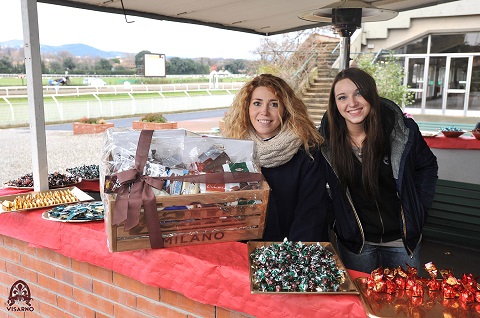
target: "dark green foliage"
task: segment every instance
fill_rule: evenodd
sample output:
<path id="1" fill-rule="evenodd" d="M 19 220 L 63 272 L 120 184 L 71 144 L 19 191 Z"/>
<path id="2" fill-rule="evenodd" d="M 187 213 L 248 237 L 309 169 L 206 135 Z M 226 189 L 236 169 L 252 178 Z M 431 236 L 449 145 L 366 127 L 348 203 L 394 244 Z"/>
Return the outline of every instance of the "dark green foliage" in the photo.
<path id="1" fill-rule="evenodd" d="M 142 122 L 147 122 L 162 123 L 166 123 L 167 121 L 167 119 L 160 113 L 150 113 L 148 114 L 147 114 L 143 117 L 141 119 Z"/>

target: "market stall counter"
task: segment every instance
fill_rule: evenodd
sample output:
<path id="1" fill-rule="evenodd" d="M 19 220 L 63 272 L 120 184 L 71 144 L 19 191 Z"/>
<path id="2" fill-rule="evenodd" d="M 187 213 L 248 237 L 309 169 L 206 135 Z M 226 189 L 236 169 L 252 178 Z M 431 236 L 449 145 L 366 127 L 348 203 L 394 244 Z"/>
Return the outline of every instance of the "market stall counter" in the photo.
<path id="1" fill-rule="evenodd" d="M 480 174 L 475 172 L 478 168 L 478 159 L 480 156 L 480 141 L 472 136 L 465 134 L 455 138 L 448 138 L 440 134 L 438 134 L 432 137 L 424 136 L 425 140 L 433 152 L 437 157 L 439 168 L 439 178 L 445 180 L 453 181 L 472 184 L 480 184 Z"/>
<path id="2" fill-rule="evenodd" d="M 210 317 L 366 317 L 359 295 L 279 294 L 251 294 L 250 286 L 247 245 L 239 242 L 233 242 L 110 253 L 107 247 L 107 236 L 103 222 L 67 223 L 42 219 L 44 208 L 25 212 L 8 212 L 0 214 L 0 247 L 2 298 L 9 299 L 6 293 L 16 281 L 22 280 L 28 285 L 32 300 L 31 307 L 38 315 L 71 316 L 67 313 L 92 317 L 99 314 L 114 317 L 126 316 L 145 317 L 157 316 L 182 317 L 189 315 Z M 368 275 L 360 272 L 348 271 L 352 279 Z M 0 189 L 0 195 L 11 194 L 11 189 Z M 2 306 L 0 312 L 8 313 L 8 307 Z M 120 282 L 130 279 L 128 284 Z"/>
<path id="3" fill-rule="evenodd" d="M 445 149 L 461 149 L 480 150 L 480 140 L 472 136 L 464 135 L 454 138 L 448 138 L 440 134 L 433 136 L 424 136 L 426 141 L 430 148 Z"/>

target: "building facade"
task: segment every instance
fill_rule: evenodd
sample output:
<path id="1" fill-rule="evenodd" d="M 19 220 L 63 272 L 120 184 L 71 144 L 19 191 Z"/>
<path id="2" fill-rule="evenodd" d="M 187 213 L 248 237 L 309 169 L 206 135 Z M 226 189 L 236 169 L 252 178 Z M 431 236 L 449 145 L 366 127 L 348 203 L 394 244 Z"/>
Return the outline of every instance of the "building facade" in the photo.
<path id="1" fill-rule="evenodd" d="M 414 114 L 424 114 L 473 117 L 480 117 L 480 8 L 478 0 L 460 0 L 423 9 L 419 9 L 401 13 L 395 18 L 388 21 L 363 23 L 362 27 L 352 37 L 351 52 L 392 52 L 405 67 L 405 73 L 404 84 L 409 86 L 415 97 L 413 104 L 409 105 L 404 105 L 405 111 Z"/>

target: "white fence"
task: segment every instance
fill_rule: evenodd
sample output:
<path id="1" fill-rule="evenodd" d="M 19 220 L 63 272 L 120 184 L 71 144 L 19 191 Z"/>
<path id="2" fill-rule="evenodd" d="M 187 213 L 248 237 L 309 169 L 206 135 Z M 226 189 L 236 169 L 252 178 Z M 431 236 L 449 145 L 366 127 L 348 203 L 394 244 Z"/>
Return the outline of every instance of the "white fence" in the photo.
<path id="1" fill-rule="evenodd" d="M 195 110 L 201 110 L 221 108 L 230 106 L 233 100 L 235 92 L 225 88 L 226 94 L 215 94 L 213 90 L 208 92 L 208 95 L 195 96 L 192 91 L 193 85 L 189 83 L 188 87 L 177 85 L 169 91 L 181 92 L 186 96 L 174 97 L 167 97 L 162 95 L 162 91 L 158 91 L 158 96 L 147 95 L 143 96 L 123 92 L 125 97 L 117 97 L 113 99 L 101 98 L 101 94 L 110 94 L 107 92 L 93 93 L 96 99 L 92 100 L 76 101 L 74 100 L 62 101 L 55 97 L 59 96 L 78 95 L 75 93 L 52 94 L 50 99 L 45 99 L 44 103 L 45 119 L 45 123 L 68 122 L 73 122 L 83 117 L 92 118 L 109 118 L 125 116 L 134 116 L 154 112 L 167 113 L 171 113 Z M 28 126 L 30 121 L 28 103 L 26 99 L 10 98 L 3 96 L 4 103 L 0 103 L 0 128 L 20 126 Z M 180 88 L 191 88 L 190 93 L 186 90 L 180 90 Z M 82 92 L 83 95 L 92 94 L 91 92 Z M 200 84 L 196 84 L 197 90 L 202 90 L 202 88 L 198 88 Z M 65 87 L 69 90 L 75 87 Z M 163 87 L 163 92 L 166 92 L 165 87 Z"/>
<path id="2" fill-rule="evenodd" d="M 221 89 L 222 90 L 238 89 L 245 83 L 241 82 L 233 82 L 229 83 L 203 83 L 181 84 L 161 84 L 137 85 L 129 84 L 119 85 L 89 86 L 43 86 L 43 92 L 44 96 L 59 95 L 72 95 L 97 94 L 108 94 L 131 93 L 154 93 L 186 91 L 205 90 Z M 27 97 L 27 90 L 26 86 L 4 86 L 0 88 L 0 97 Z"/>

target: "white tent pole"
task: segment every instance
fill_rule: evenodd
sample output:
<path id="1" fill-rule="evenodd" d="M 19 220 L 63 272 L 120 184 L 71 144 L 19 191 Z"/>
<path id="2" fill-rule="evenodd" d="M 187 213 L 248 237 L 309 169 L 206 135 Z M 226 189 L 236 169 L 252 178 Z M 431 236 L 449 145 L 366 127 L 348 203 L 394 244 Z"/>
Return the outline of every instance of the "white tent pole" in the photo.
<path id="1" fill-rule="evenodd" d="M 24 47 L 27 87 L 28 100 L 30 119 L 30 129 L 34 186 L 34 191 L 41 191 L 48 190 L 48 169 L 46 145 L 45 118 L 44 109 L 42 79 L 40 49 L 38 21 L 37 4 L 37 0 L 21 0 L 21 7 L 24 38 Z"/>

